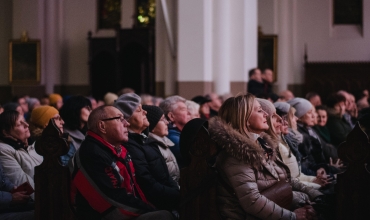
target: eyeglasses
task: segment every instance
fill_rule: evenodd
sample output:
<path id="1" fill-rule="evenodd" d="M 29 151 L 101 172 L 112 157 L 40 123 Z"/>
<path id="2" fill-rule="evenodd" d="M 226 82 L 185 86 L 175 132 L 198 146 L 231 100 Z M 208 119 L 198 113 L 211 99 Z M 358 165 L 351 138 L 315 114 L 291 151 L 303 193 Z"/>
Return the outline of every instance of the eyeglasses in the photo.
<path id="1" fill-rule="evenodd" d="M 119 119 L 122 123 L 125 122 L 127 122 L 127 120 L 125 120 L 124 116 L 118 116 L 116 117 L 109 118 L 103 119 L 100 120 L 103 121 L 107 121 Z"/>

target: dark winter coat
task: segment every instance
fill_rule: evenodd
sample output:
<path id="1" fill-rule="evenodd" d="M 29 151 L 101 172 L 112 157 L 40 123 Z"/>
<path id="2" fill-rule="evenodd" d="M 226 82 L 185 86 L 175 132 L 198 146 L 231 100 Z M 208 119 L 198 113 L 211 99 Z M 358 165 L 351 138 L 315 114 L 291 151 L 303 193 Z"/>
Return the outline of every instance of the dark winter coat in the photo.
<path id="1" fill-rule="evenodd" d="M 328 110 L 328 120 L 326 126 L 328 128 L 330 135 L 332 144 L 337 147 L 343 142 L 345 141 L 347 136 L 352 129 L 350 125 L 344 120 L 344 118 L 334 114 L 332 110 Z"/>
<path id="2" fill-rule="evenodd" d="M 172 210 L 177 207 L 180 197 L 180 193 L 178 185 L 170 176 L 168 170 L 166 163 L 158 147 L 159 142 L 152 138 L 148 138 L 136 133 L 129 133 L 129 140 L 126 147 L 130 154 L 135 168 L 137 181 L 149 201 L 150 202 L 159 209 Z"/>
<path id="3" fill-rule="evenodd" d="M 110 144 L 105 142 L 97 135 L 91 132 L 90 131 L 80 146 L 79 152 L 81 165 L 97 187 L 101 190 L 102 193 L 115 201 L 124 205 L 129 209 L 136 209 L 140 210 L 140 213 L 143 213 L 156 210 L 155 208 L 148 204 L 145 197 L 135 179 L 135 171 L 130 156 L 127 151 L 122 145 L 122 151 L 119 155 Z M 77 213 L 81 219 L 101 219 L 102 217 L 99 213 L 90 206 L 88 201 L 77 191 L 76 198 Z M 78 170 L 75 166 L 73 177 L 75 176 Z"/>

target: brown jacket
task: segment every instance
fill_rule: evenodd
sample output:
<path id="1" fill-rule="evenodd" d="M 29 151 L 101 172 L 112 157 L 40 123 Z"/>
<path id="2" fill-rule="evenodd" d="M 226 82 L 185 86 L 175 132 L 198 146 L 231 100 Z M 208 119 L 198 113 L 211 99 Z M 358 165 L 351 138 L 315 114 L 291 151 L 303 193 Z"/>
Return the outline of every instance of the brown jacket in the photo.
<path id="1" fill-rule="evenodd" d="M 219 207 L 220 213 L 224 219 L 295 219 L 296 217 L 292 211 L 284 209 L 260 194 L 260 192 L 270 187 L 279 181 L 287 181 L 291 183 L 293 190 L 308 193 L 311 199 L 321 194 L 317 191 L 305 186 L 295 179 L 291 180 L 289 168 L 274 156 L 270 160 L 266 161 L 264 152 L 257 142 L 241 134 L 225 123 L 220 118 L 216 117 L 209 121 L 209 131 L 212 139 L 218 146 L 221 150 L 216 162 L 216 167 L 222 180 L 218 182 L 217 193 L 217 202 Z M 273 148 L 278 147 L 266 134 L 262 138 Z"/>

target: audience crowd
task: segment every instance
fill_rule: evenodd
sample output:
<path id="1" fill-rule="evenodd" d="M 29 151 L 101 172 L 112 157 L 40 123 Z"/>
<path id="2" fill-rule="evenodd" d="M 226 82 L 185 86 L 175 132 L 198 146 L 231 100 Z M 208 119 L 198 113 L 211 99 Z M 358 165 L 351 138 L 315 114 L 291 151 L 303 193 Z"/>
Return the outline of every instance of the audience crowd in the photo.
<path id="1" fill-rule="evenodd" d="M 304 98 L 296 96 L 288 90 L 273 94 L 273 72 L 269 69 L 261 70 L 256 68 L 249 71 L 248 92 L 244 95 L 230 95 L 220 96 L 214 93 L 196 96 L 189 100 L 177 95 L 164 98 L 144 94 L 138 95 L 128 87 L 116 93 L 107 93 L 102 100 L 77 95 L 63 98 L 60 94 L 51 94 L 40 99 L 26 96 L 16 98 L 0 107 L 0 219 L 33 219 L 34 192 L 16 190 L 20 186 L 26 184 L 34 189 L 34 168 L 42 163 L 43 159 L 35 150 L 35 145 L 50 120 L 54 120 L 56 127 L 68 137 L 69 153 L 60 157 L 60 164 L 70 167 L 73 186 L 76 190 L 73 197 L 78 217 L 82 219 L 120 218 L 145 219 L 178 219 L 180 202 L 180 171 L 190 164 L 182 154 L 188 147 L 189 140 L 180 141 L 180 137 L 186 137 L 189 130 L 184 128 L 190 120 L 200 118 L 208 123 L 209 136 L 218 149 L 217 158 L 212 165 L 217 171 L 217 203 L 220 216 L 225 219 L 331 219 L 334 213 L 319 211 L 312 204 L 323 204 L 327 207 L 336 206 L 328 198 L 335 197 L 336 174 L 345 170 L 346 166 L 338 156 L 337 149 L 357 123 L 368 123 L 370 106 L 368 89 L 353 94 L 342 90 L 323 98 L 312 90 Z"/>

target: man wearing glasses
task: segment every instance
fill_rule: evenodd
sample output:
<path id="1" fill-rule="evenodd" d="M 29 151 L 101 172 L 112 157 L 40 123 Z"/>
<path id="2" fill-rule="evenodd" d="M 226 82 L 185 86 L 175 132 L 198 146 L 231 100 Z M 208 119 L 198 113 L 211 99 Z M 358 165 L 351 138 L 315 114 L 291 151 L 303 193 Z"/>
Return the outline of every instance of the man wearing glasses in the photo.
<path id="1" fill-rule="evenodd" d="M 73 180 L 73 186 L 77 189 L 75 195 L 71 198 L 75 200 L 78 217 L 82 219 L 129 219 L 172 219 L 171 213 L 164 211 L 156 211 L 156 208 L 149 203 L 136 181 L 134 166 L 128 153 L 125 147 L 120 144 L 128 141 L 128 132 L 127 128 L 129 124 L 119 110 L 112 106 L 101 106 L 92 111 L 87 122 L 88 130 L 85 140 L 82 143 L 73 160 L 74 165 Z"/>

